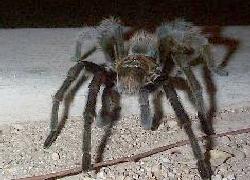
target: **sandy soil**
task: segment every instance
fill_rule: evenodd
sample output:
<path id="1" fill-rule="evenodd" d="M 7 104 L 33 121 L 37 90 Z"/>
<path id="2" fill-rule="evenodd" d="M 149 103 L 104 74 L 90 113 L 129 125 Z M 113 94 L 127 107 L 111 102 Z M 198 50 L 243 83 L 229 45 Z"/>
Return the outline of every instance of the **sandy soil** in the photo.
<path id="1" fill-rule="evenodd" d="M 0 128 L 0 152 L 1 156 L 0 169 L 0 179 L 10 179 L 44 174 L 79 166 L 81 162 L 81 131 L 82 123 L 81 118 L 71 118 L 62 133 L 54 144 L 48 149 L 43 149 L 42 146 L 48 132 L 48 123 L 44 121 L 34 122 L 17 123 L 12 125 L 2 125 Z M 62 179 L 127 179 L 145 179 L 180 179 L 178 180 L 200 179 L 196 166 L 196 162 L 193 157 L 190 146 L 186 145 L 163 152 L 141 160 L 136 163 L 126 163 L 104 168 L 97 174 L 92 172 L 64 178 Z M 178 127 L 174 116 L 168 115 L 156 131 L 146 131 L 142 129 L 136 116 L 125 117 L 117 123 L 113 130 L 113 134 L 104 152 L 104 160 L 135 154 L 149 150 L 153 148 L 176 142 L 187 138 L 184 132 Z M 221 138 L 215 139 L 215 146 L 211 152 L 212 156 L 211 162 L 214 174 L 212 179 L 217 180 L 232 180 L 234 179 L 245 180 L 249 179 L 250 171 L 250 134 L 242 134 L 234 136 L 226 136 Z M 217 115 L 214 120 L 214 127 L 217 133 L 232 130 L 249 127 L 250 108 L 241 108 L 239 109 L 227 109 Z M 92 142 L 93 146 L 92 151 L 94 155 L 93 160 L 96 155 L 96 150 L 104 131 L 102 129 L 94 127 Z M 193 127 L 197 136 L 202 134 L 199 129 L 199 123 L 197 117 L 192 117 Z M 204 145 L 204 141 L 199 144 Z"/>

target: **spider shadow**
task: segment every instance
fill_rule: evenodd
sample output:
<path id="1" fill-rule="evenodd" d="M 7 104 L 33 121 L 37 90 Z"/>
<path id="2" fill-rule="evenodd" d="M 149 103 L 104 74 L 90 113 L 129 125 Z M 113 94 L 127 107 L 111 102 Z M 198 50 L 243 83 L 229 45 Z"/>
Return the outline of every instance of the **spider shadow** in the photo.
<path id="1" fill-rule="evenodd" d="M 227 52 L 225 56 L 219 66 L 222 67 L 226 67 L 229 63 L 230 60 L 233 54 L 235 54 L 235 53 L 239 47 L 240 43 L 241 42 L 237 39 L 223 36 L 222 31 L 223 33 L 224 27 L 222 26 L 218 26 L 214 25 L 216 26 L 206 26 L 202 29 L 202 33 L 205 34 L 209 35 L 208 38 L 209 42 L 212 44 L 219 45 L 223 45 L 227 48 Z"/>

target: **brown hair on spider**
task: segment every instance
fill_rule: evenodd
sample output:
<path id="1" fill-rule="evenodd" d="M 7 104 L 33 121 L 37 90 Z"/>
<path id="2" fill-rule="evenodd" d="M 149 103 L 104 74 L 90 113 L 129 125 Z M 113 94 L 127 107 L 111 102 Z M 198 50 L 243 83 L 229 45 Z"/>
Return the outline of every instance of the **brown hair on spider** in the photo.
<path id="1" fill-rule="evenodd" d="M 135 94 L 139 92 L 140 88 L 150 81 L 152 74 L 154 74 L 158 64 L 158 42 L 156 37 L 151 34 L 144 31 L 139 31 L 129 40 L 129 44 L 128 55 L 117 62 L 116 66 L 117 78 L 117 88 L 120 93 L 131 94 Z"/>

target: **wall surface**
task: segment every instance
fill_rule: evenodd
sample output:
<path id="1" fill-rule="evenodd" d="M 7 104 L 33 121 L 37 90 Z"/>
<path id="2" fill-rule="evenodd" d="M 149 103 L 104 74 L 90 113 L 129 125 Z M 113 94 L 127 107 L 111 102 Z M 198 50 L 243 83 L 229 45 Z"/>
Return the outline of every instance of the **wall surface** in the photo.
<path id="1" fill-rule="evenodd" d="M 69 60 L 73 51 L 76 35 L 82 30 L 77 28 L 74 29 L 66 28 L 64 29 L 0 29 L 0 123 L 11 123 L 19 121 L 28 121 L 49 120 L 51 105 L 51 97 L 59 87 L 66 76 L 67 69 L 75 63 Z M 228 46 L 233 49 L 230 43 L 238 42 L 239 44 L 228 61 L 226 69 L 229 73 L 229 77 L 222 77 L 215 75 L 213 77 L 217 86 L 217 102 L 219 110 L 249 105 L 250 101 L 250 62 L 250 26 L 231 26 L 225 28 L 220 35 L 223 40 L 213 47 L 213 51 L 216 62 L 221 62 L 228 52 Z M 87 94 L 87 84 L 78 93 L 71 112 L 72 116 L 81 115 L 84 107 L 84 100 Z M 122 103 L 123 107 L 123 115 L 138 114 L 138 105 L 136 97 L 123 97 Z M 184 93 L 179 91 L 180 97 L 187 110 L 192 113 L 195 112 L 186 97 Z M 199 77 L 199 81 L 203 79 L 200 73 L 200 67 L 195 67 L 195 74 Z M 167 102 L 164 106 L 166 112 L 172 112 L 171 108 Z M 89 58 L 103 58 L 102 54 L 100 53 Z M 98 102 L 98 107 L 100 107 L 100 98 Z"/>

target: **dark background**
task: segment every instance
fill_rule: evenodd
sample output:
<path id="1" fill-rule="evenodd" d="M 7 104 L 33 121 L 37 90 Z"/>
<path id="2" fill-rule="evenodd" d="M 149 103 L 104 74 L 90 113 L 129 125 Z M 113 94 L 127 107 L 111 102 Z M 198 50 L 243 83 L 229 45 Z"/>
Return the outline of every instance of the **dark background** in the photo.
<path id="1" fill-rule="evenodd" d="M 198 25 L 217 25 L 221 26 L 228 25 L 250 25 L 250 4 L 248 0 L 164 0 L 160 1 L 158 0 L 152 1 L 146 0 L 142 1 L 130 0 L 111 1 L 107 0 L 93 0 L 89 1 L 71 0 L 0 0 L 0 27 L 10 28 L 29 27 L 78 27 L 84 25 L 93 25 L 100 21 L 104 17 L 111 15 L 119 16 L 128 25 L 132 25 L 152 27 L 158 24 L 164 20 L 169 20 L 178 17 L 183 17 L 187 20 L 192 21 Z"/>

